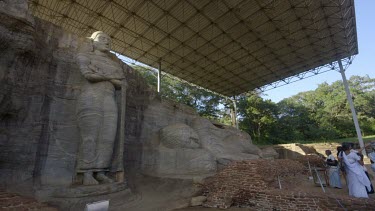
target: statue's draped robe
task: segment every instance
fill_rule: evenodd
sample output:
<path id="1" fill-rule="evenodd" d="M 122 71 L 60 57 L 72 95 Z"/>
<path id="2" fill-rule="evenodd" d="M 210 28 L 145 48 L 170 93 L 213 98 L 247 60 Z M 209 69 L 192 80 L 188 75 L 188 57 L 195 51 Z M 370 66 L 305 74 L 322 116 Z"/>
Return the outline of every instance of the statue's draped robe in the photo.
<path id="1" fill-rule="evenodd" d="M 96 82 L 90 82 L 87 78 L 83 84 L 81 89 L 81 93 L 78 98 L 77 105 L 77 119 L 81 137 L 80 147 L 77 162 L 77 172 L 82 172 L 91 171 L 95 172 L 102 171 L 108 171 L 111 165 L 111 161 L 114 147 L 117 128 L 118 114 L 118 110 L 115 98 L 115 86 L 108 80 Z M 82 75 L 91 74 L 102 77 L 121 80 L 124 79 L 124 68 L 126 65 L 109 53 L 105 53 L 98 55 L 91 51 L 86 53 L 80 53 L 77 58 Z"/>

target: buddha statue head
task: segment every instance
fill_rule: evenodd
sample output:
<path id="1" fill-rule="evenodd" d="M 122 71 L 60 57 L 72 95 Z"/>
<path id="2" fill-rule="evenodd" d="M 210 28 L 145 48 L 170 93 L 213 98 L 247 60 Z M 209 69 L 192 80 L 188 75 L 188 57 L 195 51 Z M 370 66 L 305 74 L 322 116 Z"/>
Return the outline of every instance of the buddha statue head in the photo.
<path id="1" fill-rule="evenodd" d="M 92 39 L 93 43 L 94 50 L 97 50 L 103 52 L 110 51 L 111 49 L 111 38 L 105 33 L 101 31 L 96 31 L 98 32 L 94 32 L 91 36 L 90 39 Z"/>

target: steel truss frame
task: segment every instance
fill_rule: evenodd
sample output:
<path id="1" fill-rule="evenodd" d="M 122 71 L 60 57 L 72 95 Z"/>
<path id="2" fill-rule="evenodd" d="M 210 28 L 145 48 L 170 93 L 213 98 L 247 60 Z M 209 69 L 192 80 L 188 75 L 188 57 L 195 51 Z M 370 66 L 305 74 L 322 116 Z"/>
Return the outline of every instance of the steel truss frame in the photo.
<path id="1" fill-rule="evenodd" d="M 340 68 L 338 63 L 339 62 L 336 61 L 329 63 L 319 67 L 311 69 L 311 70 L 286 78 L 266 85 L 259 88 L 256 88 L 257 91 L 262 92 L 268 91 L 273 89 L 293 83 L 298 81 L 318 75 L 332 70 L 340 72 Z M 346 70 L 352 63 L 355 57 L 356 56 L 351 56 L 341 60 L 343 64 L 344 70 Z"/>
<path id="2" fill-rule="evenodd" d="M 232 1 L 228 0 L 218 1 L 202 0 L 198 1 L 190 0 L 183 1 L 175 0 L 30 0 L 30 7 L 34 15 L 58 25 L 80 36 L 89 36 L 93 31 L 102 30 L 112 37 L 114 51 L 155 68 L 161 63 L 163 71 L 176 77 L 226 96 L 234 96 L 258 88 L 273 87 L 277 84 L 288 84 L 296 78 L 304 78 L 311 73 L 321 73 L 320 67 L 343 58 L 350 57 L 358 53 L 354 4 L 354 0 L 244 0 Z"/>

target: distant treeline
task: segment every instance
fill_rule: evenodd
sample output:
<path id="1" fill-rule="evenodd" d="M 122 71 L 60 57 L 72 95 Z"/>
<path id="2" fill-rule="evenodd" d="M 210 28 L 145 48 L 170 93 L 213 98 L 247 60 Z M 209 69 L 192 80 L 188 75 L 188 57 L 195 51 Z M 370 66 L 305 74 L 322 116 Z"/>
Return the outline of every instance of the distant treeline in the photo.
<path id="1" fill-rule="evenodd" d="M 321 140 L 328 140 L 341 138 L 354 137 L 356 133 L 351 113 L 342 81 L 336 81 L 331 84 L 325 83 L 320 84 L 316 90 L 312 91 L 303 92 L 283 100 L 277 103 L 262 98 L 261 94 L 253 92 L 237 96 L 237 104 L 239 123 L 240 128 L 250 134 L 254 142 L 260 144 L 272 144 Z M 172 100 L 194 107 L 200 115 L 207 117 L 226 124 L 231 124 L 231 121 L 229 109 L 233 109 L 233 105 L 229 100 L 205 90 L 199 89 L 194 86 L 166 76 L 162 81 L 162 97 Z M 348 81 L 358 117 L 361 129 L 363 135 L 371 135 L 375 134 L 375 80 L 367 76 L 363 77 L 359 76 L 352 76 Z M 156 86 L 156 81 L 155 72 L 149 70 L 143 67 L 136 66 L 135 68 L 144 76 L 151 86 Z"/>

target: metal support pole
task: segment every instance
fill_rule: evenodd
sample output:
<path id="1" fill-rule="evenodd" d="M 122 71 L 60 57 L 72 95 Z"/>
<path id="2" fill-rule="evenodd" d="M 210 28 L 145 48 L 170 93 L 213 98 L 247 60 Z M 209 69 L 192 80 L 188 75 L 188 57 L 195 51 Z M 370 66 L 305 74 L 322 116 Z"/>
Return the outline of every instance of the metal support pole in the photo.
<path id="1" fill-rule="evenodd" d="M 315 172 L 317 176 L 321 187 L 324 193 L 325 193 L 325 191 L 324 187 L 322 183 L 322 181 L 316 168 L 314 167 Z"/>
<path id="2" fill-rule="evenodd" d="M 157 79 L 157 92 L 160 93 L 161 87 L 161 62 L 159 62 L 159 65 Z"/>
<path id="3" fill-rule="evenodd" d="M 345 89 L 347 97 L 351 110 L 356 131 L 358 138 L 359 143 L 361 148 L 365 147 L 364 146 L 364 142 L 363 141 L 361 132 L 357 117 L 356 113 L 352 99 L 348 85 L 347 79 L 346 78 L 345 71 L 342 64 L 341 60 L 338 60 L 339 68 L 340 66 L 340 71 Z M 366 151 L 364 149 L 361 154 L 366 155 Z"/>
<path id="4" fill-rule="evenodd" d="M 309 170 L 311 176 L 313 176 L 311 168 L 309 161 L 310 160 L 307 161 Z"/>
<path id="5" fill-rule="evenodd" d="M 239 128 L 237 116 L 237 110 L 236 99 L 234 95 L 233 99 L 234 111 L 234 119 L 233 117 L 234 121 L 234 124 L 238 130 Z"/>

